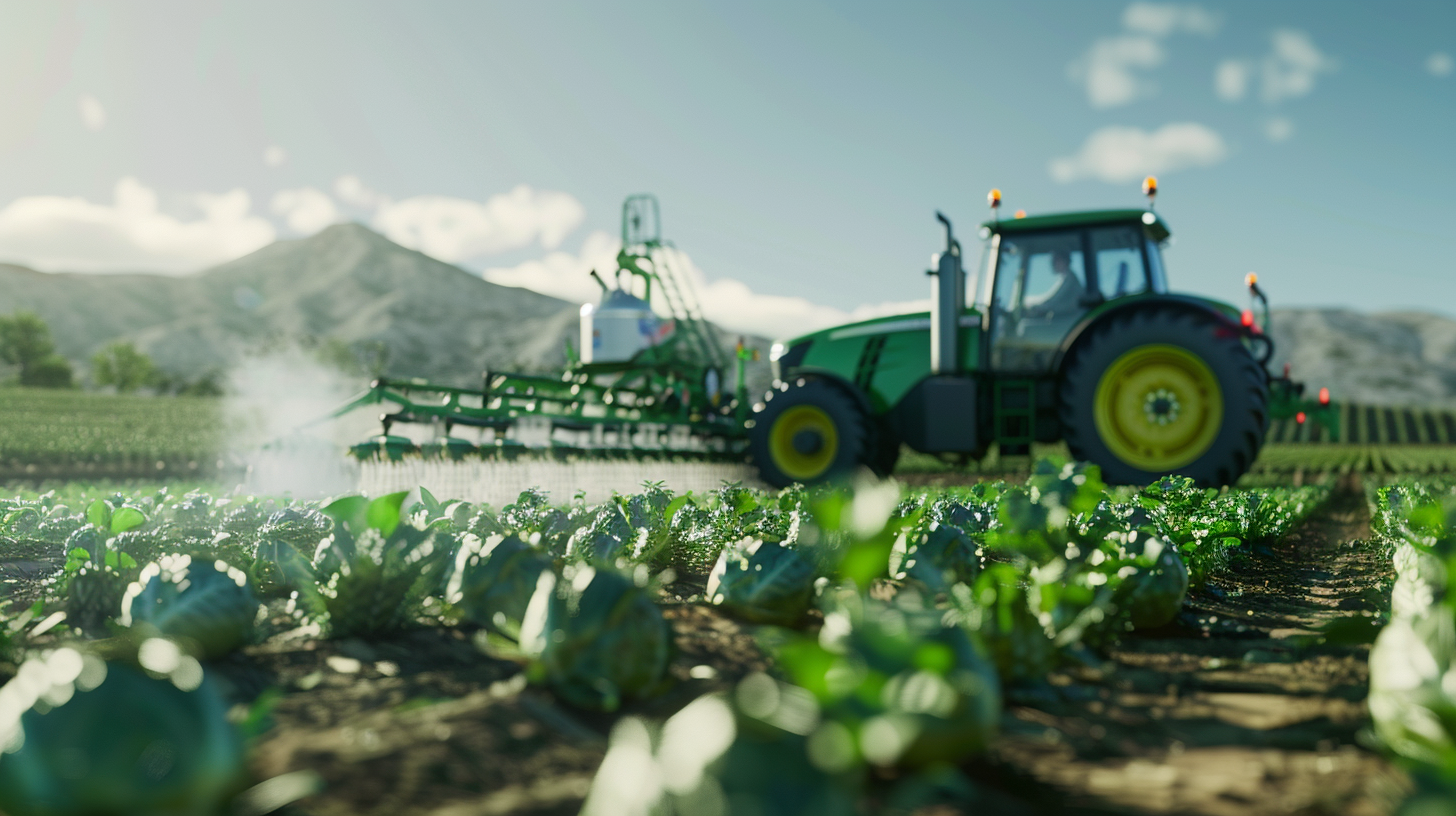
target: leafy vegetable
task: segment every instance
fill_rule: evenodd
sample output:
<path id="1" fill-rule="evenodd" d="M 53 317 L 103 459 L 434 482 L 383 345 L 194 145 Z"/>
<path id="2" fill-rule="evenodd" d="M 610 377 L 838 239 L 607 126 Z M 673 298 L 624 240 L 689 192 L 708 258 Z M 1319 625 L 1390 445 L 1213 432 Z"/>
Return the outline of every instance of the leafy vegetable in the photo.
<path id="1" fill-rule="evenodd" d="M 247 642 L 251 636 L 259 605 L 243 572 L 222 562 L 196 562 L 186 555 L 172 555 L 143 568 L 137 581 L 129 586 L 121 604 L 123 610 L 120 623 L 172 638 L 187 644 L 192 654 L 211 659 L 225 655 Z"/>
<path id="2" fill-rule="evenodd" d="M 0 745 L 9 746 L 0 755 L 0 808 L 12 816 L 80 816 L 94 814 L 147 814 L 151 816 L 190 816 L 217 813 L 246 780 L 241 739 L 226 718 L 226 705 L 199 665 L 166 639 L 142 641 L 134 662 L 111 661 L 67 647 L 44 653 L 25 661 L 16 677 L 0 689 Z"/>
<path id="3" fill-rule="evenodd" d="M 813 561 L 799 549 L 772 542 L 748 539 L 724 549 L 708 578 L 706 595 L 712 603 L 747 621 L 780 625 L 791 625 L 800 622 L 811 606 L 816 570 Z"/>
<path id="4" fill-rule="evenodd" d="M 522 621 L 541 574 L 550 570 L 550 561 L 542 554 L 526 545 L 515 535 L 504 536 L 497 534 L 484 541 L 471 534 L 456 554 L 455 570 L 446 589 L 445 600 L 460 607 L 466 619 L 514 637 L 518 637 Z"/>
<path id="5" fill-rule="evenodd" d="M 582 564 L 569 567 L 559 579 L 551 572 L 542 573 L 521 625 L 520 644 L 523 652 L 535 660 L 531 673 L 565 700 L 582 708 L 610 711 L 618 709 L 628 699 L 646 696 L 664 685 L 672 644 L 670 629 L 644 586 L 619 573 Z"/>

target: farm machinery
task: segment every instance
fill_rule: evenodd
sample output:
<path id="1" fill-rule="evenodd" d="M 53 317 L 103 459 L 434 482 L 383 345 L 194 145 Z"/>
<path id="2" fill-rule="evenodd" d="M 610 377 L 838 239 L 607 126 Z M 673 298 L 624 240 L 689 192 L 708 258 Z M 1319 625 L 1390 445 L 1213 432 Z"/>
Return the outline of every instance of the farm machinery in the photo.
<path id="1" fill-rule="evenodd" d="M 416 455 L 442 460 L 679 461 L 751 465 L 761 480 L 773 486 L 833 480 L 863 467 L 882 475 L 891 472 L 903 447 L 964 461 L 982 457 L 994 443 L 1002 455 L 1028 454 L 1033 443 L 1064 440 L 1074 457 L 1096 463 L 1111 483 L 1144 483 L 1173 472 L 1207 485 L 1230 484 L 1251 466 L 1273 420 L 1338 422 L 1323 392 L 1319 401 L 1304 397 L 1302 384 L 1269 374 L 1268 300 L 1250 275 L 1251 309 L 1169 291 L 1161 251 L 1171 231 L 1153 207 L 1156 180 L 1143 183 L 1148 207 L 1001 219 L 999 190 L 988 197 L 994 217 L 981 225 L 982 260 L 970 281 L 950 220 L 938 213 L 945 246 L 933 259 L 931 310 L 834 326 L 773 344 L 770 358 L 775 385 L 757 401 L 748 394 L 743 343 L 731 353 L 703 314 L 670 244 L 661 238 L 658 204 L 651 196 L 632 196 L 623 203 L 622 249 L 611 285 L 593 270 L 602 290 L 601 303 L 582 306 L 580 350 L 568 348 L 568 366 L 557 376 L 486 372 L 479 390 L 382 378 L 334 414 L 390 402 L 398 408 L 381 416 L 384 433 L 353 449 L 360 459 L 396 461 Z M 423 443 L 391 432 L 399 424 L 433 425 L 434 439 Z M 456 435 L 460 428 L 477 429 L 475 441 Z"/>
<path id="2" fill-rule="evenodd" d="M 659 203 L 650 195 L 633 195 L 623 203 L 622 246 L 610 285 L 595 269 L 591 273 L 602 289 L 601 303 L 581 307 L 579 347 L 567 344 L 568 364 L 559 376 L 485 371 L 479 389 L 453 387 L 412 379 L 374 379 L 368 390 L 331 414 L 336 417 L 364 406 L 389 403 L 397 409 L 381 416 L 383 433 L 353 448 L 355 458 L 397 461 L 412 455 L 460 460 L 472 457 L 513 460 L 524 454 L 560 460 L 657 458 L 714 462 L 742 462 L 746 452 L 748 407 L 745 365 L 754 355 L 740 342 L 731 354 L 714 326 L 703 318 L 700 304 L 671 243 L 661 239 Z M 424 443 L 391 432 L 401 424 L 433 426 L 433 439 Z M 474 441 L 456 434 L 459 429 L 476 429 Z M 654 298 L 669 313 L 666 319 L 653 310 Z"/>

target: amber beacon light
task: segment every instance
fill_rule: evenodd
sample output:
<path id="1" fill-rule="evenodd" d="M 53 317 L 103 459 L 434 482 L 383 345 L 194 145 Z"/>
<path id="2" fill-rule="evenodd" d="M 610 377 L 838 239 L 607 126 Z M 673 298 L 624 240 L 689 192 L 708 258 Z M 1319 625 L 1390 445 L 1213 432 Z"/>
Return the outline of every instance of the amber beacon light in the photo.
<path id="1" fill-rule="evenodd" d="M 1153 205 L 1158 189 L 1158 183 L 1156 177 L 1150 175 L 1143 180 L 1142 187 L 1142 192 L 1148 198 L 1150 209 Z"/>

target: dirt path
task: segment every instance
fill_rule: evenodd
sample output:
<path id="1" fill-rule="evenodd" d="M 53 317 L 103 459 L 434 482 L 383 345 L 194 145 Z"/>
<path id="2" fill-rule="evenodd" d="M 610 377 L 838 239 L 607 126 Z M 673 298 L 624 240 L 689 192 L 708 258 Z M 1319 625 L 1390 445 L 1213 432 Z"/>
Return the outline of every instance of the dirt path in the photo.
<path id="1" fill-rule="evenodd" d="M 1128 638 L 1113 654 L 1109 669 L 1054 677 L 1046 694 L 1013 696 L 990 763 L 971 769 L 988 786 L 1015 794 L 1029 813 L 1165 813 L 1246 816 L 1253 814 L 1389 814 L 1406 786 L 1405 778 L 1357 741 L 1366 723 L 1367 646 L 1338 646 L 1315 641 L 1313 630 L 1332 619 L 1378 608 L 1389 564 L 1363 542 L 1370 536 L 1368 511 L 1358 484 L 1344 484 L 1326 508 L 1279 545 L 1260 554 L 1207 591 L 1191 597 L 1178 624 L 1151 635 Z"/>

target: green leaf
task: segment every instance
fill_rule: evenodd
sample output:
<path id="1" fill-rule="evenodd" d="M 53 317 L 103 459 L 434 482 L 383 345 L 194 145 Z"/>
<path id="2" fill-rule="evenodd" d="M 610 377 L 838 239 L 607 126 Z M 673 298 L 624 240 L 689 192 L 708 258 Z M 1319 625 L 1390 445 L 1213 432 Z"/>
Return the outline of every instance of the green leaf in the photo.
<path id="1" fill-rule="evenodd" d="M 678 512 L 680 510 L 690 502 L 690 494 L 684 493 L 671 501 L 664 510 L 663 519 L 664 526 L 669 526 Z"/>
<path id="2" fill-rule="evenodd" d="M 102 499 L 96 499 L 88 508 L 86 512 L 87 521 L 98 529 L 103 530 L 109 529 L 113 511 L 113 507 L 109 502 Z"/>
<path id="3" fill-rule="evenodd" d="M 368 499 L 361 495 L 348 495 L 335 500 L 320 508 L 320 512 L 356 531 L 362 531 L 367 525 L 367 516 L 370 503 Z"/>
<path id="4" fill-rule="evenodd" d="M 432 516 L 436 515 L 439 511 L 441 507 L 441 503 L 426 489 L 420 486 L 421 502 L 426 508 Z"/>
<path id="5" fill-rule="evenodd" d="M 399 525 L 401 517 L 401 507 L 409 491 L 403 491 L 376 498 L 367 505 L 367 526 L 377 530 L 386 537 L 390 536 Z"/>
<path id="6" fill-rule="evenodd" d="M 143 512 L 136 508 L 128 506 L 123 506 L 112 514 L 110 522 L 110 532 L 114 535 L 126 532 L 146 523 L 147 517 Z"/>

